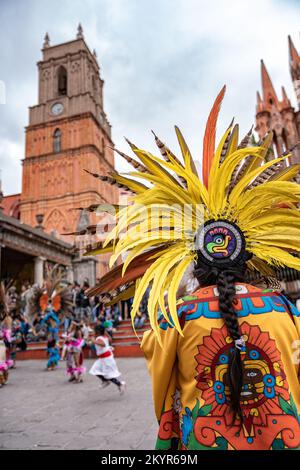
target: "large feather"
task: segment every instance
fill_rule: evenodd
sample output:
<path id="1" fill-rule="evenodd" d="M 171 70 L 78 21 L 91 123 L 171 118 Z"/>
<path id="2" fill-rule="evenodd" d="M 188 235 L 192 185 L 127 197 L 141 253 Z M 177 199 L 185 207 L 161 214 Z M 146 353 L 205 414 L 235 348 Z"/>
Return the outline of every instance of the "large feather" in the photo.
<path id="1" fill-rule="evenodd" d="M 252 134 L 253 128 L 253 124 L 250 129 L 243 139 L 241 141 L 239 145 L 238 144 L 238 149 L 245 148 L 249 145 Z"/>
<path id="2" fill-rule="evenodd" d="M 61 234 L 67 236 L 70 235 L 84 235 L 89 234 L 93 235 L 97 233 L 97 225 L 90 225 L 82 229 L 77 231 L 71 232 L 63 233 Z"/>
<path id="3" fill-rule="evenodd" d="M 228 194 L 230 194 L 232 190 L 235 186 L 241 179 L 246 173 L 250 165 L 252 160 L 252 156 L 248 154 L 242 164 L 238 164 L 232 174 L 230 182 L 228 188 Z"/>
<path id="4" fill-rule="evenodd" d="M 273 140 L 273 133 L 274 132 L 270 131 L 259 145 L 259 147 L 263 148 L 264 149 L 261 153 L 257 158 L 251 160 L 250 164 L 247 168 L 245 173 L 247 174 L 259 167 L 264 161 L 266 158 L 268 152 L 271 147 Z"/>
<path id="5" fill-rule="evenodd" d="M 136 287 L 135 288 L 135 283 L 132 283 L 124 289 L 120 291 L 119 289 L 116 294 L 112 296 L 111 297 L 109 301 L 105 301 L 105 300 L 101 298 L 102 301 L 108 306 L 114 305 L 120 301 L 129 299 L 133 297 L 134 296 Z"/>
<path id="6" fill-rule="evenodd" d="M 99 283 L 93 288 L 89 289 L 88 294 L 90 296 L 98 295 L 102 293 L 108 292 L 113 289 L 115 289 L 123 285 L 133 281 L 140 277 L 153 262 L 153 256 L 158 254 L 163 249 L 159 247 L 142 254 L 134 259 L 131 264 L 130 269 L 129 267 L 123 277 L 122 276 L 123 263 L 114 268 L 102 277 Z"/>
<path id="7" fill-rule="evenodd" d="M 96 243 L 89 245 L 86 246 L 86 250 L 83 254 L 83 256 L 93 256 L 105 254 L 110 253 L 113 251 L 114 246 L 115 242 L 112 242 L 104 247 L 103 246 L 103 242 L 96 242 Z"/>
<path id="8" fill-rule="evenodd" d="M 189 168 L 190 167 L 192 172 L 198 177 L 198 173 L 194 162 L 190 151 L 182 134 L 178 126 L 175 126 L 175 130 L 177 137 L 181 150 L 185 163 L 185 167 Z"/>
<path id="9" fill-rule="evenodd" d="M 181 162 L 178 159 L 170 150 L 157 136 L 152 129 L 151 131 L 154 136 L 156 144 L 159 149 L 161 154 L 167 162 L 170 162 L 170 156 L 175 160 L 177 164 L 183 166 Z"/>
<path id="10" fill-rule="evenodd" d="M 204 185 L 207 187 L 210 169 L 214 155 L 215 149 L 216 127 L 218 115 L 219 113 L 221 104 L 226 90 L 225 84 L 224 86 L 218 95 L 211 110 L 207 121 L 206 126 L 203 143 L 203 160 L 202 164 L 203 180 Z"/>
<path id="11" fill-rule="evenodd" d="M 172 182 L 178 188 L 178 183 L 176 179 L 162 166 L 163 160 L 160 164 L 157 160 L 151 153 L 141 150 L 137 148 L 132 144 L 131 144 L 134 152 L 143 164 L 147 169 L 151 175 L 162 178 L 166 178 L 166 181 Z M 142 174 L 141 176 L 149 180 L 148 174 Z"/>
<path id="12" fill-rule="evenodd" d="M 227 153 L 228 148 L 231 135 L 231 130 L 234 120 L 234 118 L 233 118 L 230 125 L 229 125 L 228 129 L 230 130 L 227 135 L 224 143 L 222 148 L 220 158 L 219 165 L 221 165 L 225 158 Z"/>
<path id="13" fill-rule="evenodd" d="M 283 169 L 271 177 L 270 180 L 274 180 L 287 181 L 293 180 L 299 174 L 300 170 L 300 165 L 299 163 L 297 164 L 293 164 L 288 167 L 283 168 Z"/>
<path id="14" fill-rule="evenodd" d="M 147 172 L 147 169 L 140 163 L 135 160 L 134 159 L 123 152 L 113 147 L 109 147 L 112 149 L 121 156 L 132 166 L 137 170 L 141 172 Z"/>
<path id="15" fill-rule="evenodd" d="M 102 212 L 111 213 L 113 207 L 116 213 L 120 210 L 127 206 L 115 204 L 100 203 L 98 204 L 91 204 L 90 206 L 84 207 L 79 207 L 71 209 L 72 210 L 83 211 L 92 212 L 96 212 L 100 213 Z"/>
<path id="16" fill-rule="evenodd" d="M 260 185 L 266 182 L 276 175 L 280 170 L 284 164 L 281 162 L 277 163 L 275 163 L 275 164 L 268 168 L 255 178 L 253 182 L 249 185 L 248 185 L 247 189 L 251 189 L 256 186 Z"/>
<path id="17" fill-rule="evenodd" d="M 229 155 L 236 151 L 238 147 L 237 146 L 238 141 L 239 127 L 237 123 L 232 130 L 232 132 L 228 133 L 228 135 L 224 143 L 221 153 L 219 163 L 219 165 L 221 165 L 225 159 L 227 155 Z"/>
<path id="18" fill-rule="evenodd" d="M 91 172 L 88 170 L 84 169 L 85 172 L 96 178 L 113 186 L 116 186 L 121 189 L 135 193 L 138 193 L 145 190 L 147 188 L 143 184 L 117 174 L 118 173 L 112 173 L 111 176 L 104 175 L 100 175 L 96 173 Z"/>

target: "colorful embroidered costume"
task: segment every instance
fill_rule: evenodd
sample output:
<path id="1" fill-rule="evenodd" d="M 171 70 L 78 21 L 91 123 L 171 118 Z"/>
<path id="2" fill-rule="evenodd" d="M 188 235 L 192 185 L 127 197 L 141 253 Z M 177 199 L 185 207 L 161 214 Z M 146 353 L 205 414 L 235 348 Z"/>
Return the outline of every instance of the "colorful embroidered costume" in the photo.
<path id="1" fill-rule="evenodd" d="M 175 128 L 183 159 L 179 159 L 155 136 L 163 158 L 159 158 L 129 143 L 137 159 L 118 152 L 136 168 L 128 177 L 115 173 L 108 177 L 92 174 L 96 177 L 134 193 L 131 206 L 116 209 L 117 224 L 108 234 L 104 242 L 88 248 L 87 254 L 112 252 L 110 267 L 125 253 L 125 261 L 112 269 L 89 293 L 110 304 L 134 296 L 131 314 L 133 321 L 145 292 L 150 287 L 148 310 L 152 331 L 145 333 L 142 345 L 152 379 L 155 410 L 159 423 L 157 449 L 300 449 L 300 423 L 299 347 L 300 329 L 299 312 L 278 292 L 255 287 L 249 282 L 253 279 L 268 286 L 282 266 L 300 271 L 300 187 L 296 180 L 300 170 L 300 164 L 286 164 L 293 148 L 277 158 L 269 159 L 273 136 L 271 132 L 256 146 L 249 146 L 252 130 L 239 142 L 237 125 L 231 123 L 215 149 L 216 122 L 225 90 L 225 86 L 219 94 L 209 115 L 204 136 L 201 180 L 189 149 L 179 129 Z M 200 287 L 190 290 L 194 282 Z"/>
<path id="2" fill-rule="evenodd" d="M 279 293 L 262 290 L 246 284 L 236 285 L 236 299 L 235 306 L 246 345 L 241 352 L 244 369 L 244 380 L 241 395 L 241 404 L 244 416 L 242 428 L 238 422 L 231 426 L 231 413 L 228 404 L 227 366 L 233 343 L 218 309 L 218 298 L 216 286 L 201 288 L 194 293 L 181 299 L 178 306 L 178 316 L 185 337 L 180 336 L 177 330 L 162 318 L 160 324 L 163 349 L 161 349 L 153 330 L 144 334 L 142 346 L 148 363 L 153 385 L 153 395 L 156 415 L 160 424 L 156 447 L 160 449 L 177 448 L 199 450 L 211 449 L 278 450 L 287 448 L 294 449 L 300 448 L 300 436 L 299 413 L 300 408 L 299 379 L 299 354 L 297 350 L 300 334 L 300 315 L 293 305 Z"/>
<path id="3" fill-rule="evenodd" d="M 64 269 L 58 265 L 51 267 L 47 265 L 46 266 L 45 282 L 42 288 L 35 284 L 29 291 L 26 304 L 27 314 L 29 324 L 33 325 L 37 313 L 40 311 L 44 314 L 48 311 L 44 318 L 43 323 L 47 324 L 49 336 L 58 340 L 58 325 L 60 321 L 57 316 L 59 315 L 63 318 L 70 318 L 73 306 L 72 291 L 69 285 L 66 286 Z"/>
<path id="4" fill-rule="evenodd" d="M 48 311 L 44 318 L 42 319 L 41 324 L 41 325 L 45 325 L 47 330 L 47 337 L 49 341 L 52 340 L 58 341 L 59 337 L 59 327 L 60 321 L 56 314 L 52 308 L 48 306 Z"/>
<path id="5" fill-rule="evenodd" d="M 1 281 L 0 286 L 0 388 L 7 382 L 9 373 L 8 371 L 14 364 L 10 357 L 11 331 L 10 327 L 12 323 L 12 319 L 9 315 L 9 311 L 7 298 L 7 294 L 3 283 Z"/>
<path id="6" fill-rule="evenodd" d="M 48 341 L 47 349 L 48 359 L 48 360 L 46 368 L 49 370 L 54 370 L 60 360 L 59 346 L 53 338 L 52 340 Z"/>
<path id="7" fill-rule="evenodd" d="M 74 337 L 72 333 L 69 335 L 65 335 L 65 343 L 63 349 L 62 358 L 66 357 L 66 362 L 67 372 L 70 381 L 82 382 L 83 376 L 87 370 L 83 365 L 83 353 L 82 349 L 85 343 L 84 339 Z"/>
<path id="8" fill-rule="evenodd" d="M 2 335 L 2 331 L 0 328 L 0 387 L 6 383 L 8 379 L 8 370 L 9 368 L 7 362 L 6 350 L 6 346 L 4 340 L 3 333 Z"/>

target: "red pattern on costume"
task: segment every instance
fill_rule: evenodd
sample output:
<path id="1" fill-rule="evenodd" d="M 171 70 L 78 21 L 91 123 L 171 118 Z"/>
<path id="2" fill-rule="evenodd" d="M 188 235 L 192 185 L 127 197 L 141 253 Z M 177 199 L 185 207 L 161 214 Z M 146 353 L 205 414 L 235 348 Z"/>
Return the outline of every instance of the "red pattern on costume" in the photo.
<path id="1" fill-rule="evenodd" d="M 173 409 L 162 413 L 160 421 L 158 437 L 163 440 L 167 440 L 173 438 L 175 433 L 178 437 L 180 432 L 179 419 L 179 415 Z"/>
<path id="2" fill-rule="evenodd" d="M 279 399 L 289 402 L 290 397 L 286 377 L 280 355 L 275 342 L 267 332 L 262 332 L 258 326 L 251 326 L 245 321 L 241 326 L 241 331 L 248 347 L 241 354 L 245 372 L 241 403 L 244 419 L 243 427 L 237 420 L 231 427 L 232 415 L 230 411 L 227 398 L 229 393 L 226 379 L 227 369 L 227 359 L 232 343 L 225 325 L 221 328 L 212 328 L 210 336 L 203 337 L 203 344 L 198 347 L 198 353 L 195 357 L 198 363 L 197 370 L 197 386 L 202 392 L 202 398 L 206 405 L 212 406 L 209 416 L 196 418 L 194 430 L 195 436 L 200 444 L 212 447 L 218 435 L 224 436 L 232 447 L 238 449 L 251 449 L 256 450 L 269 448 L 279 434 L 285 446 L 292 448 L 300 447 L 300 439 L 299 424 L 296 416 L 284 413 Z M 219 386 L 221 393 L 216 393 Z"/>

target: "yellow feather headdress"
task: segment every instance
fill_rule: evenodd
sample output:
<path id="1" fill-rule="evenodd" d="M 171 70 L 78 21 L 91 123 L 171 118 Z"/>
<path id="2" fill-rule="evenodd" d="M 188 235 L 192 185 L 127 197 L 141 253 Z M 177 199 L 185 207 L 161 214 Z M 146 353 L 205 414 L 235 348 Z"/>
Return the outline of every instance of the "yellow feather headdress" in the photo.
<path id="1" fill-rule="evenodd" d="M 93 254 L 111 250 L 110 267 L 126 254 L 126 260 L 112 269 L 90 293 L 104 296 L 109 294 L 109 303 L 135 294 L 131 314 L 133 319 L 147 289 L 151 287 L 148 304 L 148 311 L 152 328 L 158 333 L 158 311 L 182 333 L 177 315 L 176 304 L 176 294 L 186 270 L 197 258 L 195 239 L 201 225 L 221 221 L 232 224 L 233 232 L 241 235 L 245 250 L 253 256 L 247 262 L 248 267 L 266 273 L 272 267 L 284 266 L 300 270 L 300 259 L 293 255 L 300 250 L 300 214 L 297 205 L 300 201 L 300 187 L 295 181 L 300 165 L 286 166 L 286 159 L 291 155 L 287 153 L 267 162 L 266 155 L 272 143 L 272 133 L 268 134 L 259 146 L 248 146 L 252 128 L 238 144 L 238 126 L 231 124 L 224 134 L 215 151 L 215 139 L 217 118 L 225 90 L 225 86 L 218 95 L 208 119 L 204 139 L 202 169 L 203 173 L 201 182 L 189 149 L 179 129 L 175 128 L 182 155 L 182 160 L 175 156 L 155 134 L 155 140 L 163 158 L 157 157 L 127 141 L 136 157 L 132 159 L 135 170 L 126 176 L 115 173 L 105 180 L 126 188 L 133 194 L 130 205 L 118 211 L 116 215 L 117 223 L 99 249 L 93 249 Z M 205 247 L 223 256 L 216 244 L 225 242 L 216 237 Z M 132 158 L 125 156 L 128 162 Z"/>

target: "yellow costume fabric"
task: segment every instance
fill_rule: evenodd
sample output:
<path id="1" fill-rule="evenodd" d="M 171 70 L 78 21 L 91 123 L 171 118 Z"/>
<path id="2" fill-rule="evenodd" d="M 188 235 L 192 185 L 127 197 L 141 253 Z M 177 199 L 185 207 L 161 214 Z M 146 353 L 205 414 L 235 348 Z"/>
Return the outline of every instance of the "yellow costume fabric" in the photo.
<path id="1" fill-rule="evenodd" d="M 235 304 L 241 330 L 246 346 L 241 353 L 244 369 L 244 384 L 241 396 L 241 402 L 244 418 L 243 424 L 237 418 L 233 425 L 227 399 L 228 390 L 226 376 L 229 351 L 233 344 L 218 310 L 218 294 L 215 286 L 205 287 L 179 301 L 177 310 L 184 337 L 162 317 L 159 322 L 161 335 L 162 349 L 153 330 L 145 332 L 142 344 L 152 381 L 154 406 L 159 425 L 156 449 L 179 449 L 261 450 L 300 449 L 300 426 L 299 422 L 300 404 L 299 364 L 300 313 L 284 296 L 269 290 L 264 290 L 245 284 L 236 284 Z"/>

